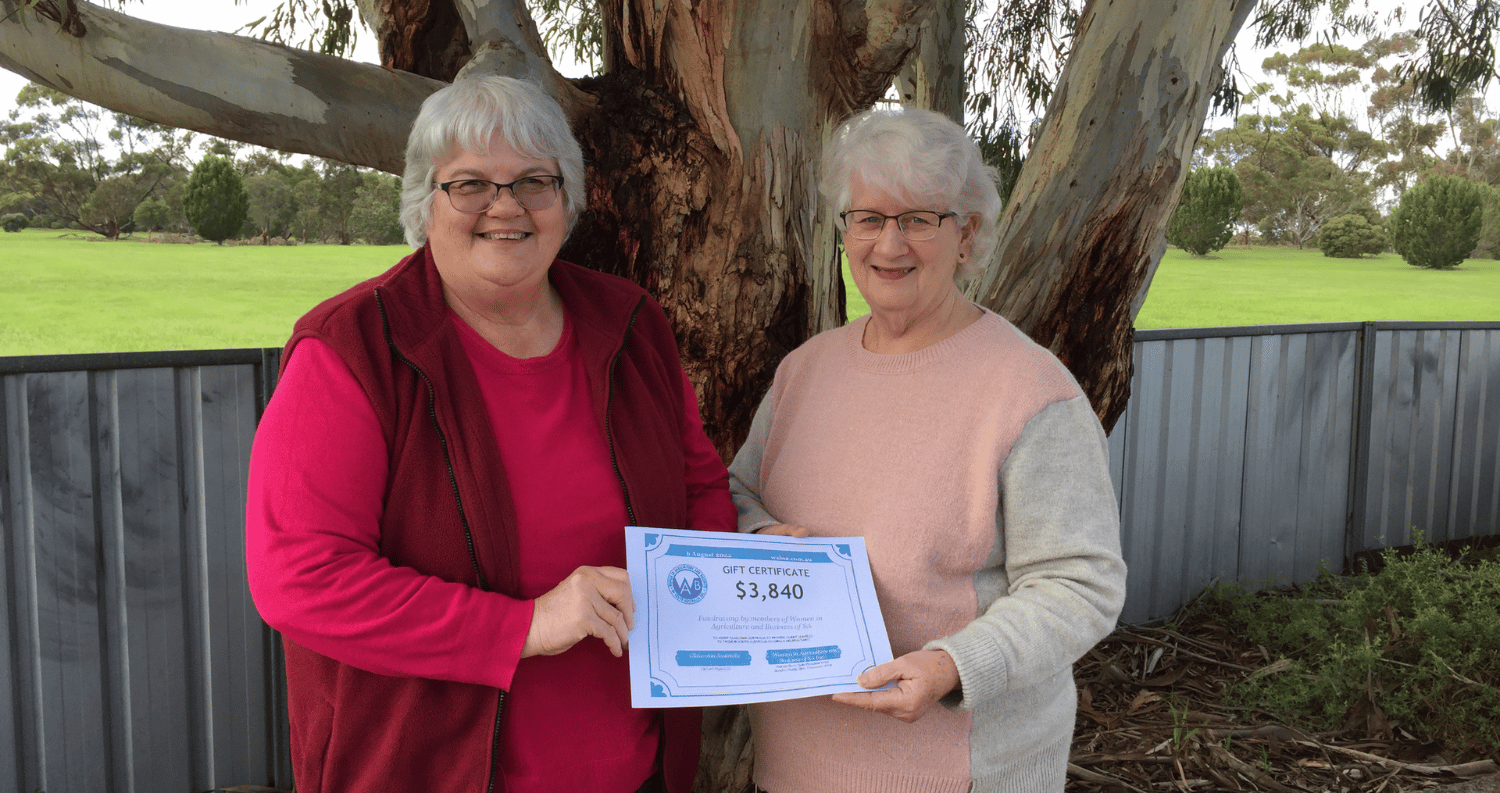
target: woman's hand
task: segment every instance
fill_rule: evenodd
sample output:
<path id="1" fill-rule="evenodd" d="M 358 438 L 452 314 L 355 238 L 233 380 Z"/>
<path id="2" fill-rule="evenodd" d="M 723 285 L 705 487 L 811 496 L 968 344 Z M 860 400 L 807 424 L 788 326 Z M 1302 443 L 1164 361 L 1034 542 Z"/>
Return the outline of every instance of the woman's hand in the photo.
<path id="1" fill-rule="evenodd" d="M 765 535 L 777 535 L 801 538 L 809 537 L 809 533 L 806 528 L 799 525 L 791 524 L 773 524 L 756 529 L 753 533 Z"/>
<path id="2" fill-rule="evenodd" d="M 940 650 L 912 652 L 866 671 L 856 681 L 865 688 L 877 688 L 893 681 L 897 683 L 895 688 L 883 691 L 838 693 L 831 695 L 835 702 L 886 714 L 908 723 L 916 722 L 944 696 L 956 688 L 960 681 L 957 667 L 947 652 Z"/>
<path id="3" fill-rule="evenodd" d="M 557 655 L 567 650 L 587 636 L 602 638 L 615 657 L 620 657 L 628 641 L 628 634 L 633 624 L 634 604 L 627 571 L 616 567 L 595 567 L 581 566 L 549 592 L 536 599 L 532 621 L 521 654 L 522 658 L 538 655 Z"/>

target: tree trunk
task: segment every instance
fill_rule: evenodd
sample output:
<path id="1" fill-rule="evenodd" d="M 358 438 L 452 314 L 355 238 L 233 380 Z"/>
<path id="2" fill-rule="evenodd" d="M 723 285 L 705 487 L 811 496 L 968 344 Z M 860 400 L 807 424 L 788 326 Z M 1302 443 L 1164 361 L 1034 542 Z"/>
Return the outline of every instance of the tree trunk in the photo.
<path id="1" fill-rule="evenodd" d="M 1164 232 L 1187 174 L 1213 91 L 1220 84 L 1222 57 L 1253 8 L 1254 1 L 1165 3 L 1154 0 L 1093 0 L 1083 12 L 1065 68 L 1048 108 L 1039 138 L 1021 170 L 1013 197 L 1001 219 L 1001 236 L 994 263 L 972 289 L 980 302 L 1006 317 L 1060 357 L 1079 381 L 1107 430 L 1113 426 L 1129 396 L 1134 315 L 1166 246 Z"/>

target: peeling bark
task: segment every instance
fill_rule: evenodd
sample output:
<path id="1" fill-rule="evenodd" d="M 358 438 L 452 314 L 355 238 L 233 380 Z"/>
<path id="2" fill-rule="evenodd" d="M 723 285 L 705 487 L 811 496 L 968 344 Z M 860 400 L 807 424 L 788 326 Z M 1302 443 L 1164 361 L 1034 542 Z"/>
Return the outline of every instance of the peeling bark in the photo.
<path id="1" fill-rule="evenodd" d="M 421 101 L 442 83 L 419 76 L 227 34 L 192 31 L 146 22 L 79 1 L 75 18 L 87 33 L 78 37 L 21 8 L 17 0 L 0 0 L 0 66 L 41 84 L 114 110 L 160 123 L 286 151 L 328 158 L 399 174 L 407 135 Z"/>
<path id="2" fill-rule="evenodd" d="M 472 54 L 468 36 L 460 16 L 450 0 L 362 0 L 360 4 L 362 17 L 375 33 L 379 44 L 381 64 L 388 68 L 409 72 L 445 82 L 452 81 Z"/>
<path id="3" fill-rule="evenodd" d="M 1079 381 L 1107 430 L 1127 405 L 1132 368 L 1133 298 L 1144 291 L 1165 247 L 1164 232 L 1190 166 L 1193 148 L 1202 129 L 1211 94 L 1219 82 L 1222 56 L 1255 5 L 1251 0 L 1222 3 L 1096 2 L 1086 7 L 1077 28 L 1073 49 L 1048 109 L 1041 134 L 1020 173 L 1012 201 L 1002 217 L 996 260 L 975 286 L 978 301 L 1003 315 L 1059 356 Z"/>

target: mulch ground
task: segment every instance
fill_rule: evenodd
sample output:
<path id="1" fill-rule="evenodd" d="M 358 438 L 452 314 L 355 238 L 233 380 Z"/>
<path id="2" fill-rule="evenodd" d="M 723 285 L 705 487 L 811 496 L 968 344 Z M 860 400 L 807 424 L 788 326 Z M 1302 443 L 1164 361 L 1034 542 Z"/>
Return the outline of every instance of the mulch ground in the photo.
<path id="1" fill-rule="evenodd" d="M 1074 669 L 1079 691 L 1079 709 L 1067 785 L 1069 793 L 1173 791 L 1274 791 L 1278 793 L 1396 793 L 1442 787 L 1444 793 L 1500 792 L 1500 746 L 1468 757 L 1442 757 L 1397 727 L 1384 723 L 1376 709 L 1352 709 L 1357 716 L 1340 732 L 1313 734 L 1277 723 L 1255 709 L 1229 707 L 1223 700 L 1228 684 L 1251 675 L 1276 672 L 1275 660 L 1260 648 L 1238 640 L 1210 622 L 1162 627 L 1133 627 L 1115 632 L 1078 662 Z"/>

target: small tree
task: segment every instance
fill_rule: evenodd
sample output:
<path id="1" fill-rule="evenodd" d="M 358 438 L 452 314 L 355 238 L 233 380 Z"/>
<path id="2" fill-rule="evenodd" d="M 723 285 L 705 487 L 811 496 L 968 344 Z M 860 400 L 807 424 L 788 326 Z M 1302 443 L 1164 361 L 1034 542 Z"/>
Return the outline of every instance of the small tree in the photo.
<path id="1" fill-rule="evenodd" d="M 26 228 L 30 224 L 27 218 L 24 214 L 18 213 L 9 213 L 11 214 L 0 215 L 0 227 L 6 232 L 16 233 Z"/>
<path id="2" fill-rule="evenodd" d="M 1500 259 L 1500 191 L 1489 185 L 1484 185 L 1484 214 L 1480 237 L 1471 258 Z"/>
<path id="3" fill-rule="evenodd" d="M 372 172 L 363 173 L 363 183 L 357 191 L 351 212 L 349 224 L 352 235 L 372 245 L 393 245 L 403 242 L 404 232 L 399 219 L 400 181 L 398 177 Z"/>
<path id="4" fill-rule="evenodd" d="M 249 219 L 256 232 L 260 234 L 263 244 L 267 243 L 270 236 L 274 234 L 280 236 L 284 234 L 294 207 L 292 192 L 285 178 L 276 173 L 262 173 L 246 179 L 246 187 L 249 198 Z"/>
<path id="5" fill-rule="evenodd" d="M 193 229 L 202 237 L 220 244 L 240 229 L 248 214 L 248 196 L 242 178 L 229 161 L 214 155 L 207 155 L 194 169 L 188 181 L 183 197 L 184 212 Z"/>
<path id="6" fill-rule="evenodd" d="M 113 241 L 130 228 L 134 211 L 141 201 L 143 193 L 149 190 L 150 185 L 141 185 L 142 180 L 132 176 L 113 176 L 100 181 L 78 212 L 78 219 L 88 228 Z"/>
<path id="7" fill-rule="evenodd" d="M 1332 219 L 1323 225 L 1318 238 L 1319 248 L 1326 257 L 1341 258 L 1360 258 L 1366 255 L 1377 255 L 1386 248 L 1385 229 L 1380 225 L 1371 223 L 1367 217 L 1361 214 L 1349 214 Z"/>
<path id="8" fill-rule="evenodd" d="M 1228 167 L 1196 168 L 1186 180 L 1178 206 L 1169 223 L 1166 233 L 1168 241 L 1198 256 L 1222 249 L 1232 238 L 1235 223 L 1239 220 L 1244 205 L 1242 184 L 1235 171 Z"/>
<path id="9" fill-rule="evenodd" d="M 132 218 L 136 228 L 148 232 L 148 239 L 151 231 L 160 230 L 166 227 L 172 222 L 173 216 L 171 208 L 164 200 L 157 198 L 149 198 L 138 205 L 133 214 Z"/>
<path id="10" fill-rule="evenodd" d="M 1394 248 L 1410 265 L 1430 269 L 1450 269 L 1456 267 L 1475 250 L 1482 230 L 1484 194 L 1481 184 L 1459 177 L 1451 176 L 1432 176 L 1404 193 L 1391 221 L 1391 237 Z"/>

